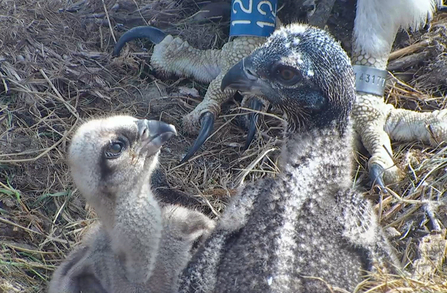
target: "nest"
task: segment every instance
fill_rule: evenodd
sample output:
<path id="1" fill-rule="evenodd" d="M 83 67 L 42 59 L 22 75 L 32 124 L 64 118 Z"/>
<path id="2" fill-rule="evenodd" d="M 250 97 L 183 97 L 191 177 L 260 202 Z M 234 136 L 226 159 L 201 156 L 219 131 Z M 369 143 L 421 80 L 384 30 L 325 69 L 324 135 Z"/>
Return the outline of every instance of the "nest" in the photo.
<path id="1" fill-rule="evenodd" d="M 259 128 L 260 133 L 247 151 L 242 152 L 246 132 L 241 128 L 241 116 L 246 112 L 237 101 L 229 101 L 216 125 L 214 134 L 188 164 L 177 165 L 195 138 L 182 133 L 181 118 L 196 106 L 207 87 L 184 78 L 157 79 L 148 64 L 151 48 L 141 42 L 131 42 L 120 58 L 112 58 L 110 53 L 117 38 L 128 28 L 138 25 L 154 25 L 185 39 L 198 48 L 220 48 L 227 38 L 227 24 L 218 22 L 205 24 L 192 17 L 200 8 L 195 1 L 129 0 L 85 0 L 76 2 L 57 0 L 5 0 L 0 3 L 1 18 L 0 27 L 0 187 L 0 292 L 43 292 L 55 268 L 78 243 L 95 217 L 72 183 L 65 159 L 68 144 L 75 128 L 90 118 L 115 114 L 129 114 L 140 118 L 159 119 L 174 124 L 180 131 L 179 136 L 171 140 L 162 150 L 161 165 L 171 186 L 193 196 L 211 216 L 220 214 L 240 183 L 278 174 L 277 159 L 281 142 L 281 122 L 275 115 L 265 115 Z M 405 173 L 404 179 L 391 187 L 387 196 L 365 188 L 365 195 L 375 202 L 380 219 L 400 257 L 402 263 L 413 275 L 395 277 L 378 273 L 358 287 L 373 292 L 447 292 L 444 267 L 446 212 L 447 162 L 445 145 L 434 149 L 417 143 L 411 144 L 394 143 L 395 160 Z M 398 107 L 424 111 L 445 108 L 444 92 L 447 88 L 446 43 L 446 15 L 441 14 L 434 20 L 431 30 L 426 34 L 403 35 L 390 62 L 394 74 L 387 89 L 386 101 Z M 366 187 L 370 184 L 364 167 L 366 158 L 360 154 L 355 178 L 359 185 Z"/>

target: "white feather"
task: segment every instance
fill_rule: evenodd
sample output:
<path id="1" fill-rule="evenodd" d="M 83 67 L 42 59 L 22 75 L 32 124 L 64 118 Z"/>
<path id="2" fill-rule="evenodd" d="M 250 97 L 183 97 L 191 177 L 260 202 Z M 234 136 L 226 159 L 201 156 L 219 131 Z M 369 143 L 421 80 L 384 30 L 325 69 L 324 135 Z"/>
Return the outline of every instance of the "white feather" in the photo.
<path id="1" fill-rule="evenodd" d="M 367 54 L 371 56 L 380 56 L 385 53 L 388 54 L 396 34 L 399 29 L 418 29 L 425 24 L 427 20 L 431 18 L 436 7 L 442 6 L 442 0 L 358 0 L 354 31 L 354 41 L 363 54 Z"/>

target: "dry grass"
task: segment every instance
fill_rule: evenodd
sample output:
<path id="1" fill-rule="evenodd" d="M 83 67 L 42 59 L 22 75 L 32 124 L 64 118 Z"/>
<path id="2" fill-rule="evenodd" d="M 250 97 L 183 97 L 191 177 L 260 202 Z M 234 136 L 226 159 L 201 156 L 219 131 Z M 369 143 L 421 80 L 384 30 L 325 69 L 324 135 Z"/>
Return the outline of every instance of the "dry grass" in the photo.
<path id="1" fill-rule="evenodd" d="M 42 292 L 54 269 L 80 240 L 94 217 L 72 184 L 65 162 L 66 149 L 75 128 L 86 119 L 112 113 L 126 113 L 139 117 L 164 120 L 175 125 L 181 130 L 180 118 L 193 109 L 199 100 L 183 92 L 182 87 L 196 87 L 202 96 L 207 86 L 182 79 L 159 80 L 152 76 L 145 61 L 150 53 L 142 52 L 141 43 L 131 43 L 132 53 L 124 53 L 123 57 L 112 59 L 110 54 L 116 38 L 127 28 L 135 25 L 152 24 L 182 36 L 195 46 L 203 48 L 220 47 L 225 40 L 225 26 L 196 24 L 189 16 L 198 10 L 194 2 L 145 0 L 127 1 L 97 0 L 73 2 L 60 0 L 3 0 L 0 4 L 0 182 L 0 292 Z M 447 159 L 445 146 L 434 149 L 418 144 L 394 143 L 395 159 L 405 172 L 404 180 L 389 188 L 394 191 L 382 199 L 370 190 L 364 193 L 376 202 L 382 223 L 394 236 L 392 240 L 404 265 L 411 271 L 418 266 L 428 269 L 418 275 L 397 278 L 377 273 L 374 280 L 361 285 L 373 292 L 447 292 L 446 269 L 442 263 L 445 249 L 431 249 L 442 247 L 446 222 Z M 278 171 L 276 160 L 280 143 L 280 121 L 270 116 L 265 116 L 260 127 L 261 134 L 248 151 L 241 153 L 245 133 L 237 125 L 243 110 L 234 101 L 217 123 L 216 132 L 199 154 L 187 164 L 176 166 L 194 139 L 181 133 L 162 150 L 162 165 L 172 186 L 185 191 L 219 214 L 241 180 L 250 181 L 266 176 L 274 176 Z M 427 44 L 409 54 L 429 52 L 424 60 L 407 61 L 396 76 L 407 83 L 393 79 L 388 89 L 387 101 L 398 106 L 419 110 L 431 110 L 445 107 L 446 100 L 439 94 L 446 89 L 445 16 L 438 18 L 430 34 L 409 38 L 400 48 L 428 39 Z M 361 156 L 356 178 L 360 185 L 368 186 L 364 168 L 365 163 Z M 421 254 L 428 265 L 415 262 Z M 396 60 L 406 57 L 399 53 Z M 421 238 L 426 245 L 420 248 Z"/>

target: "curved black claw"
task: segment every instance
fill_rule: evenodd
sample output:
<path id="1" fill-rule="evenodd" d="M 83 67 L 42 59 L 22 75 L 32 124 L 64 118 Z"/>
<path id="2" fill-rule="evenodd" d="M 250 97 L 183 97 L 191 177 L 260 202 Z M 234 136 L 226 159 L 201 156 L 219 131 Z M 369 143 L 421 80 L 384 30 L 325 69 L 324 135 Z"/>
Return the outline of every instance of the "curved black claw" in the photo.
<path id="1" fill-rule="evenodd" d="M 212 112 L 207 112 L 201 116 L 201 128 L 197 138 L 192 146 L 184 157 L 180 162 L 180 164 L 181 164 L 189 160 L 205 141 L 208 138 L 212 131 L 214 127 L 215 116 Z"/>
<path id="2" fill-rule="evenodd" d="M 382 192 L 384 193 L 388 193 L 388 192 L 385 186 L 383 179 L 384 170 L 383 166 L 380 165 L 376 163 L 374 163 L 369 166 L 369 175 L 372 182 L 372 186 L 378 185 Z"/>
<path id="3" fill-rule="evenodd" d="M 166 36 L 164 32 L 157 28 L 150 26 L 139 26 L 131 29 L 122 35 L 116 44 L 112 53 L 113 56 L 118 56 L 123 46 L 128 42 L 135 39 L 140 38 L 144 38 L 149 39 L 152 43 L 157 44 L 161 42 Z"/>
<path id="4" fill-rule="evenodd" d="M 256 127 L 259 116 L 259 113 L 255 112 L 251 112 L 249 115 L 249 126 L 246 143 L 245 144 L 243 150 L 247 150 L 251 143 L 253 139 L 256 132 Z M 249 108 L 254 110 L 259 111 L 262 109 L 263 105 L 262 101 L 254 97 L 252 97 L 250 101 Z"/>

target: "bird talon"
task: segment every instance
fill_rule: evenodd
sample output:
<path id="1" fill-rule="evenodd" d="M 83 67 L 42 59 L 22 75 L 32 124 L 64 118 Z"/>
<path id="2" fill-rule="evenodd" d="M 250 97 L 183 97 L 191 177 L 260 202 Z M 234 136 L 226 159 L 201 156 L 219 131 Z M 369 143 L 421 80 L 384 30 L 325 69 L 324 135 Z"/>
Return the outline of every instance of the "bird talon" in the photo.
<path id="1" fill-rule="evenodd" d="M 138 38 L 144 38 L 149 39 L 152 43 L 157 44 L 163 41 L 166 36 L 166 34 L 158 28 L 150 26 L 139 26 L 131 29 L 122 35 L 116 44 L 112 53 L 113 56 L 118 56 L 123 46 L 128 42 Z"/>
<path id="2" fill-rule="evenodd" d="M 249 115 L 249 125 L 247 137 L 246 142 L 243 149 L 244 151 L 247 150 L 251 143 L 253 139 L 256 132 L 256 127 L 259 116 L 259 113 L 255 112 L 251 112 Z M 263 105 L 262 101 L 254 97 L 250 99 L 250 101 L 249 108 L 254 110 L 259 111 L 262 109 Z"/>
<path id="3" fill-rule="evenodd" d="M 383 178 L 385 170 L 384 167 L 376 163 L 374 163 L 369 166 L 369 175 L 372 182 L 372 187 L 378 186 L 383 193 L 388 193 L 388 192 L 384 183 L 384 179 Z"/>
<path id="4" fill-rule="evenodd" d="M 211 112 L 206 112 L 202 115 L 201 120 L 201 128 L 199 133 L 193 145 L 189 150 L 187 153 L 180 162 L 179 164 L 182 164 L 188 161 L 195 153 L 210 135 L 212 131 L 214 128 L 215 114 Z"/>

